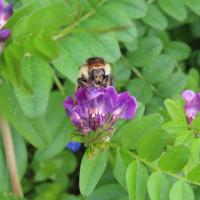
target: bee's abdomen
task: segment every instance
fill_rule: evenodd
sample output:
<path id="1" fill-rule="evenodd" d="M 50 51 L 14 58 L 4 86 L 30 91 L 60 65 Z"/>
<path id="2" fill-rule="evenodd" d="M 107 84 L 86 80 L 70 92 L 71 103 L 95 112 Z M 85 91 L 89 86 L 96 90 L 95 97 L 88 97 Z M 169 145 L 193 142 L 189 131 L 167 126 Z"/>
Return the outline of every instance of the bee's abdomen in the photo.
<path id="1" fill-rule="evenodd" d="M 105 60 L 103 58 L 99 57 L 94 57 L 87 59 L 87 61 L 86 61 L 89 68 L 95 66 L 96 67 L 100 66 L 105 65 Z"/>

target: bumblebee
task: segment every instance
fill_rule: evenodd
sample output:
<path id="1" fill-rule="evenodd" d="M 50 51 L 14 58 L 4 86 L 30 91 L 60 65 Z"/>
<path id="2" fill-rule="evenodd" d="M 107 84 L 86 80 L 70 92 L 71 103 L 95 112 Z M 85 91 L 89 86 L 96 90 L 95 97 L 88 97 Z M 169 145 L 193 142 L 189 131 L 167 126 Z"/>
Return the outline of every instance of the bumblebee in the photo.
<path id="1" fill-rule="evenodd" d="M 78 82 L 78 87 L 86 87 L 90 86 L 98 88 L 101 87 L 112 86 L 113 84 L 113 79 L 111 73 L 111 66 L 107 63 L 106 63 L 104 59 L 100 57 L 94 57 L 87 59 L 86 64 L 82 65 L 80 68 L 80 70 L 77 82 Z"/>

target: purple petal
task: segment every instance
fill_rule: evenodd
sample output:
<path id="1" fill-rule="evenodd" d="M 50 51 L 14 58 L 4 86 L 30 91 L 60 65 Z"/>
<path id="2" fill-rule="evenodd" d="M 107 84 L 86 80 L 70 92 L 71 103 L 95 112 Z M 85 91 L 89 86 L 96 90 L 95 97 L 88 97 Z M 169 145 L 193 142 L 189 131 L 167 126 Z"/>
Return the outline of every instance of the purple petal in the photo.
<path id="1" fill-rule="evenodd" d="M 81 145 L 79 142 L 70 142 L 67 144 L 67 148 L 71 149 L 73 152 L 76 152 L 80 149 Z"/>
<path id="2" fill-rule="evenodd" d="M 8 19 L 13 13 L 13 5 L 11 4 L 9 4 L 4 8 L 3 13 L 4 19 L 8 20 Z"/>
<path id="3" fill-rule="evenodd" d="M 200 93 L 195 93 L 194 91 L 190 90 L 185 90 L 182 94 L 182 96 L 185 101 L 185 105 L 184 107 L 187 118 L 188 123 L 191 123 L 193 119 L 195 119 L 198 113 L 199 111 L 200 113 Z"/>
<path id="4" fill-rule="evenodd" d="M 4 30 L 0 30 L 0 42 L 4 42 L 10 35 L 10 30 L 6 29 L 2 29 Z"/>
<path id="5" fill-rule="evenodd" d="M 119 117 L 117 118 L 128 119 L 133 118 L 135 115 L 137 107 L 137 103 L 136 99 L 127 92 L 124 92 L 120 94 L 119 97 L 118 103 L 115 110 L 114 109 L 113 115 Z"/>
<path id="6" fill-rule="evenodd" d="M 191 102 L 195 97 L 196 96 L 195 92 L 194 92 L 191 90 L 185 90 L 182 94 L 182 98 L 187 102 Z"/>
<path id="7" fill-rule="evenodd" d="M 99 88 L 89 87 L 87 90 L 87 98 L 90 100 L 94 99 L 100 96 L 100 95 L 104 95 L 106 90 L 103 88 Z"/>
<path id="8" fill-rule="evenodd" d="M 74 125 L 75 125 L 79 128 L 83 126 L 83 122 L 81 118 L 78 113 L 74 111 L 73 113 L 72 111 L 70 118 Z"/>
<path id="9" fill-rule="evenodd" d="M 75 93 L 75 96 L 78 101 L 83 102 L 81 101 L 86 101 L 87 99 L 87 93 L 86 95 L 87 91 L 85 88 L 80 87 Z"/>
<path id="10" fill-rule="evenodd" d="M 110 87 L 106 88 L 100 88 L 93 90 L 92 94 L 93 93 L 96 93 L 91 95 L 95 98 L 91 98 L 90 102 L 89 103 L 89 109 L 90 107 L 93 111 L 94 113 L 94 110 L 96 114 L 105 115 L 112 112 L 114 108 L 115 107 L 118 100 L 118 96 L 116 91 L 114 87 Z"/>
<path id="11" fill-rule="evenodd" d="M 73 111 L 74 99 L 73 101 L 72 97 L 67 97 L 65 101 L 64 102 L 64 107 L 68 115 L 70 116 Z"/>
<path id="12" fill-rule="evenodd" d="M 118 95 L 116 89 L 113 87 L 107 87 L 106 90 L 107 95 L 108 94 L 110 99 L 111 99 L 113 106 L 114 107 L 118 101 Z"/>
<path id="13" fill-rule="evenodd" d="M 4 8 L 4 3 L 5 5 L 4 0 L 0 0 L 0 14 L 2 12 Z"/>

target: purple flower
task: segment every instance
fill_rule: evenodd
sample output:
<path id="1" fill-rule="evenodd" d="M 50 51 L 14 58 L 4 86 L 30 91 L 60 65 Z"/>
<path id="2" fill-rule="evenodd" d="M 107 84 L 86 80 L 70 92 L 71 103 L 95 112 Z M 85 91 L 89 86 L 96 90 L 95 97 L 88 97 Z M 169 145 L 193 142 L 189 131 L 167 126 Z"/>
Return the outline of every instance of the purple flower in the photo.
<path id="1" fill-rule="evenodd" d="M 118 94 L 114 87 L 110 86 L 106 88 L 95 88 L 91 87 L 85 88 L 79 88 L 75 93 L 75 100 L 71 97 L 67 97 L 65 101 L 64 100 L 64 105 L 65 109 L 73 124 L 77 127 L 78 131 L 84 134 L 91 132 L 97 131 L 99 128 L 103 128 L 105 131 L 109 131 L 113 129 L 112 127 L 114 123 L 115 123 L 117 119 L 130 119 L 134 117 L 136 112 L 137 107 L 137 103 L 136 99 L 127 92 L 120 93 Z"/>
<path id="2" fill-rule="evenodd" d="M 70 142 L 67 144 L 67 148 L 72 150 L 73 152 L 77 152 L 80 148 L 81 144 L 78 142 Z"/>
<path id="3" fill-rule="evenodd" d="M 13 8 L 12 4 L 7 4 L 2 0 L 0 0 L 0 29 L 2 29 L 7 22 L 9 18 L 13 13 Z"/>
<path id="4" fill-rule="evenodd" d="M 195 93 L 194 91 L 190 90 L 186 90 L 182 93 L 182 97 L 185 101 L 185 106 L 184 106 L 188 122 L 189 123 L 191 123 L 193 119 L 195 119 L 197 115 L 198 112 L 200 112 L 200 93 Z"/>
<path id="5" fill-rule="evenodd" d="M 10 35 L 10 31 L 7 29 L 3 29 L 3 28 L 7 22 L 9 18 L 13 13 L 13 8 L 12 4 L 7 4 L 2 0 L 0 0 L 0 52 L 2 52 L 4 45 L 4 43 L 6 40 Z"/>

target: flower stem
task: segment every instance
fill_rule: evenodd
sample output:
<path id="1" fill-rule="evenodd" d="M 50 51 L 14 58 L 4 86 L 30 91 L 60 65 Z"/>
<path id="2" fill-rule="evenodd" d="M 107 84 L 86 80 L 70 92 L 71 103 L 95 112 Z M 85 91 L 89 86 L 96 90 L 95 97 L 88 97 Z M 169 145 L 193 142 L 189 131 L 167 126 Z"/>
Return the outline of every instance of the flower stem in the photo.
<path id="1" fill-rule="evenodd" d="M 3 142 L 4 146 L 6 159 L 9 176 L 12 187 L 13 193 L 18 197 L 23 197 L 22 187 L 21 186 L 17 167 L 15 154 L 14 149 L 11 132 L 10 131 L 9 125 L 7 121 L 4 117 L 0 116 L 0 128 L 2 135 Z"/>

